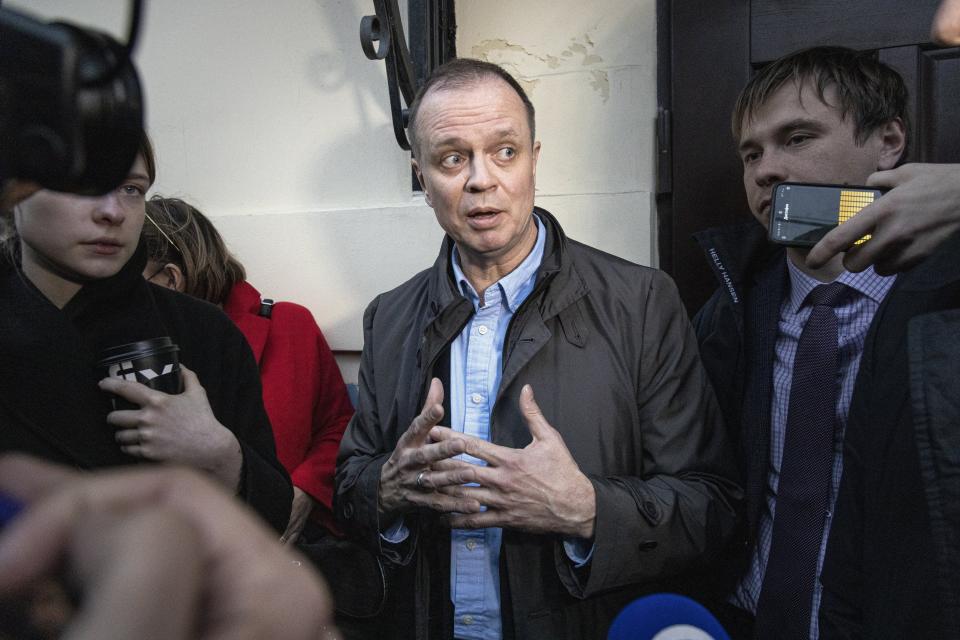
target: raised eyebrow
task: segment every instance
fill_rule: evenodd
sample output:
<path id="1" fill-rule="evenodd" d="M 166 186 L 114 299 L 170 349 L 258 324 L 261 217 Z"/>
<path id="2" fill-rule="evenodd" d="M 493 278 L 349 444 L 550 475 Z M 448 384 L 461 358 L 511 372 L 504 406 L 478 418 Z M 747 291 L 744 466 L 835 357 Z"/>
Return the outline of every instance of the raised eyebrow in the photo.
<path id="1" fill-rule="evenodd" d="M 461 138 L 457 137 L 448 137 L 435 141 L 432 145 L 438 149 L 443 149 L 461 146 L 463 142 Z"/>
<path id="2" fill-rule="evenodd" d="M 512 128 L 507 128 L 503 129 L 497 130 L 493 133 L 499 138 L 508 138 L 515 139 L 520 137 L 520 133 L 516 129 Z"/>
<path id="3" fill-rule="evenodd" d="M 452 136 L 435 141 L 434 145 L 437 149 L 444 150 L 448 148 L 455 148 L 465 145 L 463 138 Z M 493 131 L 493 135 L 497 140 L 509 139 L 514 140 L 520 138 L 520 134 L 515 128 L 506 128 Z"/>

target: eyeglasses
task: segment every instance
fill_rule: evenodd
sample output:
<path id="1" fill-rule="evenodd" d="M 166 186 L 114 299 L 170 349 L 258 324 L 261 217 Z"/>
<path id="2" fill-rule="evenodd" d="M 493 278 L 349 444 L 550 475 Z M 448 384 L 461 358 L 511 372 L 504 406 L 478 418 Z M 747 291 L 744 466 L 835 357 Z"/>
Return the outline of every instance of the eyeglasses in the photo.
<path id="1" fill-rule="evenodd" d="M 164 238 L 172 249 L 175 251 L 182 257 L 182 252 L 169 236 L 156 222 L 150 215 L 144 212 L 145 217 Z M 156 271 L 146 278 L 148 282 L 153 280 L 158 275 L 162 273 L 167 266 L 163 263 Z"/>
<path id="2" fill-rule="evenodd" d="M 147 221 L 149 221 L 154 227 L 164 238 L 168 243 L 176 252 L 182 256 L 182 252 L 176 244 L 172 240 L 168 234 L 155 222 L 149 214 L 145 212 L 144 214 Z"/>

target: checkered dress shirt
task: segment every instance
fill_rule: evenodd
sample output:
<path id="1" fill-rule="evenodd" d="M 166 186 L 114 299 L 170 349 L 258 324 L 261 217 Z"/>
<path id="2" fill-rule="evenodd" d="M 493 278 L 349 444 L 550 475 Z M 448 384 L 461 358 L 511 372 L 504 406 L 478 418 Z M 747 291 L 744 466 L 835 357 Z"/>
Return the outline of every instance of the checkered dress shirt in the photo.
<path id="1" fill-rule="evenodd" d="M 812 289 L 822 283 L 801 271 L 788 258 L 789 292 L 781 306 L 774 360 L 770 445 L 770 458 L 764 507 L 760 519 L 757 543 L 753 549 L 749 569 L 736 589 L 732 601 L 739 607 L 755 614 L 770 550 L 780 469 L 782 458 L 795 354 L 800 335 L 813 308 L 808 304 L 800 306 Z M 830 510 L 825 521 L 824 532 L 818 557 L 817 576 L 812 603 L 810 639 L 817 640 L 819 631 L 817 616 L 822 596 L 822 588 L 819 582 L 832 515 L 842 472 L 842 445 L 852 394 L 866 335 L 877 309 L 896 278 L 877 276 L 872 267 L 860 273 L 844 272 L 837 280 L 853 289 L 845 303 L 835 308 L 838 322 L 838 398 L 836 410 L 834 449 L 830 495 Z"/>

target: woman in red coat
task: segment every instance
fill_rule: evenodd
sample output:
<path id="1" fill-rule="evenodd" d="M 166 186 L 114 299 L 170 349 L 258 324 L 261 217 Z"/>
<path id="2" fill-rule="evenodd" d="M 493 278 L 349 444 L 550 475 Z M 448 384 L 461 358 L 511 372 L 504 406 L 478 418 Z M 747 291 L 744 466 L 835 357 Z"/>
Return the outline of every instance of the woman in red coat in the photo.
<path id="1" fill-rule="evenodd" d="M 294 486 L 294 497 L 289 524 L 281 539 L 291 544 L 299 537 L 309 517 L 333 529 L 332 505 L 335 462 L 340 440 L 353 411 L 342 377 L 330 349 L 309 310 L 297 304 L 263 299 L 258 291 L 246 281 L 244 268 L 229 252 L 214 225 L 199 211 L 180 199 L 155 197 L 146 206 L 148 223 L 144 225 L 143 234 L 149 257 L 144 276 L 152 282 L 184 292 L 220 306 L 246 337 L 259 365 L 265 407 L 273 428 L 278 458 L 290 475 Z"/>

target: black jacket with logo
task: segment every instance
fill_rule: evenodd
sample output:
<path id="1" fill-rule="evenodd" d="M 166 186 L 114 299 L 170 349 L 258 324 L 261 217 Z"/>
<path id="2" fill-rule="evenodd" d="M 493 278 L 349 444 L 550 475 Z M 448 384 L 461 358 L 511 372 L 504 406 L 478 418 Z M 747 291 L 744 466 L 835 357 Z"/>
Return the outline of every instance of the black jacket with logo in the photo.
<path id="1" fill-rule="evenodd" d="M 773 371 L 780 307 L 788 285 L 785 249 L 767 242 L 765 228 L 751 219 L 745 223 L 707 230 L 695 235 L 721 285 L 693 319 L 704 366 L 714 387 L 724 418 L 737 449 L 746 505 L 746 529 L 739 539 L 739 550 L 731 560 L 727 586 L 731 589 L 746 567 L 749 549 L 756 538 L 765 495 L 769 460 Z"/>

